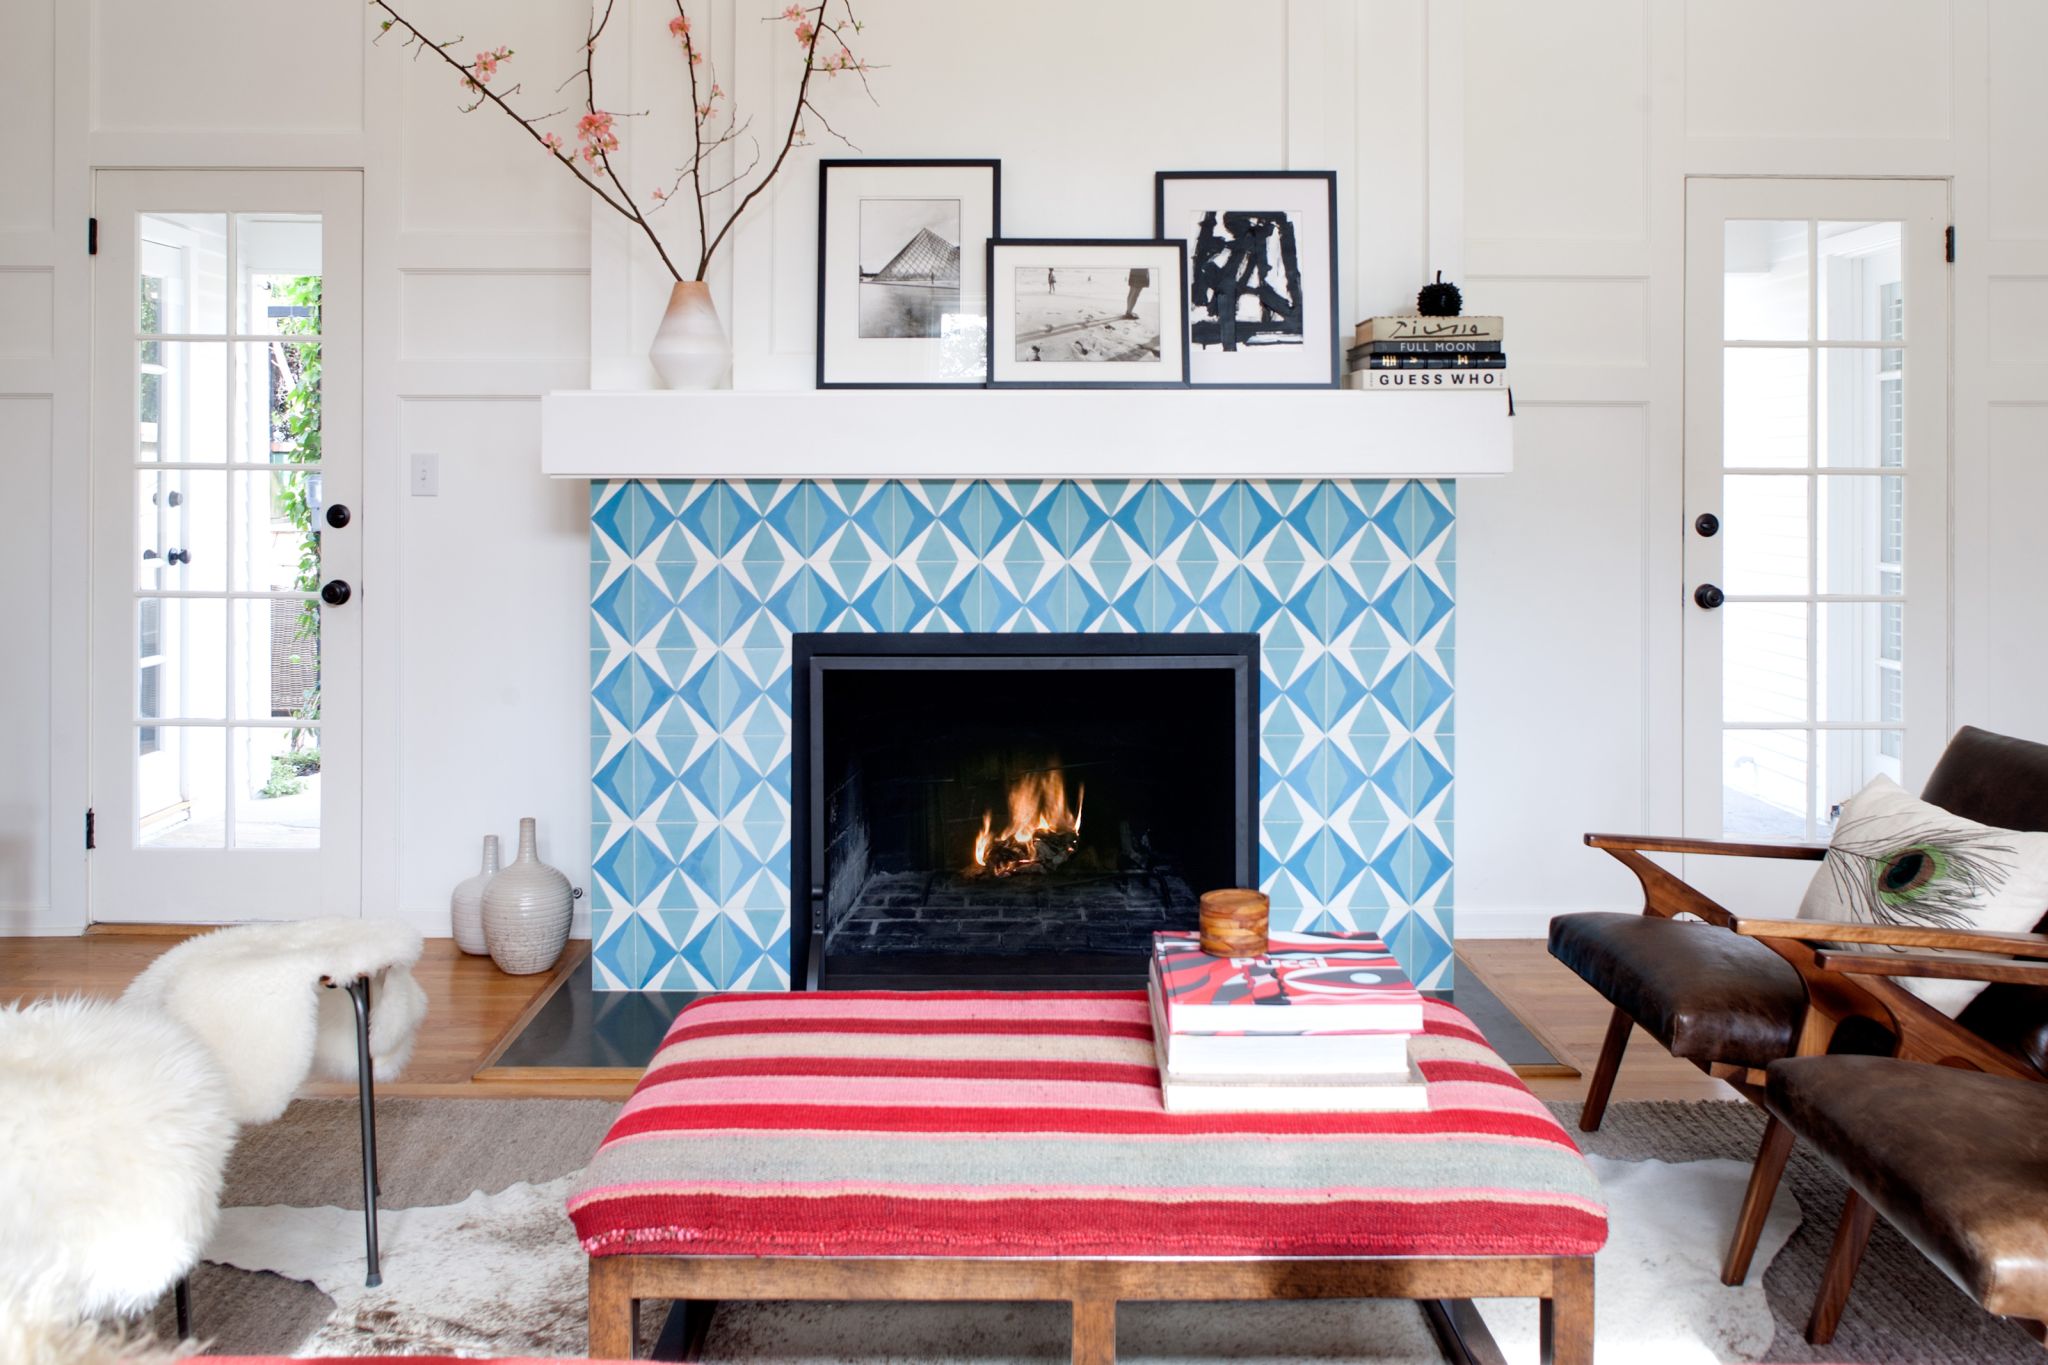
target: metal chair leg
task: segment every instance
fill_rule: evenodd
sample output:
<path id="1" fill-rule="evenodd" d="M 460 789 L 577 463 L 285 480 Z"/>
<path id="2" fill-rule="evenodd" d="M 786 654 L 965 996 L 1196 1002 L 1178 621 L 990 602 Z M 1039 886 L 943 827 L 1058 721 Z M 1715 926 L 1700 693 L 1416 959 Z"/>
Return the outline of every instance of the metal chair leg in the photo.
<path id="1" fill-rule="evenodd" d="M 381 1284 L 378 1244 L 377 1201 L 380 1192 L 377 1165 L 374 1111 L 374 1083 L 369 1039 L 370 996 L 368 977 L 361 977 L 346 986 L 356 1013 L 359 1103 L 365 1204 L 365 1232 L 367 1259 L 366 1287 L 375 1287 Z"/>
<path id="2" fill-rule="evenodd" d="M 178 1341 L 182 1343 L 191 1339 L 191 1316 L 189 1276 L 181 1276 L 173 1285 L 173 1295 L 175 1326 Z"/>

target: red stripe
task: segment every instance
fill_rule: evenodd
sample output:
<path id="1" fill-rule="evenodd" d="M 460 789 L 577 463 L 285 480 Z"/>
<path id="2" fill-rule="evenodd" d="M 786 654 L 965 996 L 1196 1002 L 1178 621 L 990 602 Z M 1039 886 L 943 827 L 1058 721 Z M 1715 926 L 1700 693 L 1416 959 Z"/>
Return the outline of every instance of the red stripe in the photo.
<path id="1" fill-rule="evenodd" d="M 1156 1085 L 1158 1076 L 1156 1065 L 1022 1060 L 933 1059 L 878 1057 L 740 1057 L 676 1062 L 649 1072 L 640 1085 L 651 1087 L 678 1080 L 710 1077 L 796 1075 L 835 1077 L 877 1077 L 1050 1080 Z"/>
<path id="2" fill-rule="evenodd" d="M 1136 1039 L 1150 1043 L 1153 1036 L 1149 1022 L 1071 1019 L 848 1018 L 801 1014 L 786 1019 L 716 1021 L 682 1027 L 682 1014 L 664 1040 L 663 1047 L 710 1037 L 777 1034 L 847 1034 L 927 1036 L 974 1035 L 1113 1037 Z"/>
<path id="3" fill-rule="evenodd" d="M 1287 1205 L 1283 1211 L 1251 1201 L 1217 1199 L 1168 1204 L 1121 1198 L 1034 1198 L 959 1200 L 866 1194 L 808 1197 L 644 1194 L 630 1198 L 591 1201 L 571 1215 L 578 1234 L 592 1255 L 635 1254 L 842 1256 L 890 1255 L 1001 1256 L 1466 1256 L 1589 1255 L 1605 1242 L 1605 1218 L 1574 1207 L 1499 1199 L 1427 1203 L 1390 1198 Z"/>
<path id="4" fill-rule="evenodd" d="M 1437 1110 L 1409 1113 L 1339 1114 L 1234 1113 L 1230 1114 L 1170 1114 L 1152 1109 L 983 1108 L 979 1107 L 726 1104 L 687 1103 L 656 1105 L 619 1117 L 604 1141 L 647 1133 L 722 1130 L 773 1132 L 796 1130 L 850 1133 L 1066 1133 L 1117 1136 L 1184 1136 L 1216 1134 L 1320 1135 L 1359 1138 L 1387 1135 L 1454 1136 L 1468 1134 L 1540 1140 L 1574 1151 L 1574 1144 L 1548 1114 Z"/>
<path id="5" fill-rule="evenodd" d="M 1419 1060 L 1416 1065 L 1426 1081 L 1434 1083 L 1467 1082 L 1507 1086 L 1508 1079 L 1497 1066 L 1452 1059 Z"/>
<path id="6" fill-rule="evenodd" d="M 734 992 L 705 996 L 687 1003 L 683 1013 L 721 1002 L 728 1003 L 751 996 L 770 997 L 798 1002 L 813 1001 L 897 1001 L 916 1002 L 949 1001 L 986 1002 L 1042 999 L 1056 1001 L 1094 1000 L 1109 1001 L 1143 1001 L 1147 994 L 1142 988 L 1092 991 L 1040 990 L 994 991 L 979 989 L 947 990 L 878 990 L 845 990 Z"/>

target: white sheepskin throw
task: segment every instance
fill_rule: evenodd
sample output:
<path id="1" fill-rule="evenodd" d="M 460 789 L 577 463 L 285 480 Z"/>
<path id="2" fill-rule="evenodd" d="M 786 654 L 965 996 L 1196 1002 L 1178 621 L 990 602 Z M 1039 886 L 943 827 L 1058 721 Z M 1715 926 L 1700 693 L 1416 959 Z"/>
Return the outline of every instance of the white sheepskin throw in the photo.
<path id="1" fill-rule="evenodd" d="M 265 1123 L 279 1117 L 300 1085 L 315 1071 L 333 1079 L 354 1080 L 357 1072 L 353 1004 L 343 989 L 322 987 L 322 977 L 342 983 L 371 974 L 371 1052 L 375 1079 L 395 1079 L 409 1059 L 428 1001 L 409 971 L 423 950 L 419 932 L 391 921 L 332 918 L 285 923 L 233 926 L 191 939 L 165 952 L 131 984 L 123 1000 L 156 1009 L 187 1027 L 212 1049 L 228 1080 L 231 1116 L 243 1124 Z"/>
<path id="2" fill-rule="evenodd" d="M 207 1047 L 183 1027 L 133 1003 L 68 997 L 0 1009 L 0 1269 L 0 1347 L 13 1362 L 59 1349 L 69 1327 L 91 1317 L 141 1312 L 193 1266 L 215 1228 L 225 1165 L 239 1129 L 228 1111 L 228 1082 Z"/>

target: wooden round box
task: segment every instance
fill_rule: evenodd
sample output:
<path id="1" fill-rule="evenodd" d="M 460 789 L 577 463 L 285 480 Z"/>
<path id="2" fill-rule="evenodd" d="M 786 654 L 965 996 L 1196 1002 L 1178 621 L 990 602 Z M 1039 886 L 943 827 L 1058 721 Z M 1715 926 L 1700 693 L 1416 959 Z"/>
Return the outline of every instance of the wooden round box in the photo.
<path id="1" fill-rule="evenodd" d="M 1267 895 L 1255 890 L 1232 888 L 1208 891 L 1199 898 L 1200 948 L 1211 955 L 1229 957 L 1249 957 L 1265 954 L 1268 941 L 1269 901 Z"/>

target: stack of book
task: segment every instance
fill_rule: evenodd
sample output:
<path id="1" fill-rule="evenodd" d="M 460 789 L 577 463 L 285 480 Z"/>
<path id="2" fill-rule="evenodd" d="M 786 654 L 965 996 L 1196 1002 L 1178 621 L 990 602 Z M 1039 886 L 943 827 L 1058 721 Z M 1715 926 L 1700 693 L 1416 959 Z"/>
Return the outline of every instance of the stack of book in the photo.
<path id="1" fill-rule="evenodd" d="M 1422 999 L 1380 939 L 1368 933 L 1272 933 L 1264 956 L 1226 959 L 1202 952 L 1196 933 L 1155 933 L 1149 984 L 1156 1050 L 1166 1110 L 1183 1113 L 1416 1111 L 1428 1108 L 1428 1092 L 1410 1058 L 1410 1038 L 1422 1028 Z"/>
<path id="2" fill-rule="evenodd" d="M 1399 316 L 1370 318 L 1358 325 L 1349 356 L 1348 386 L 1376 391 L 1505 390 L 1508 385 L 1503 340 L 1503 319 L 1498 316 Z"/>

